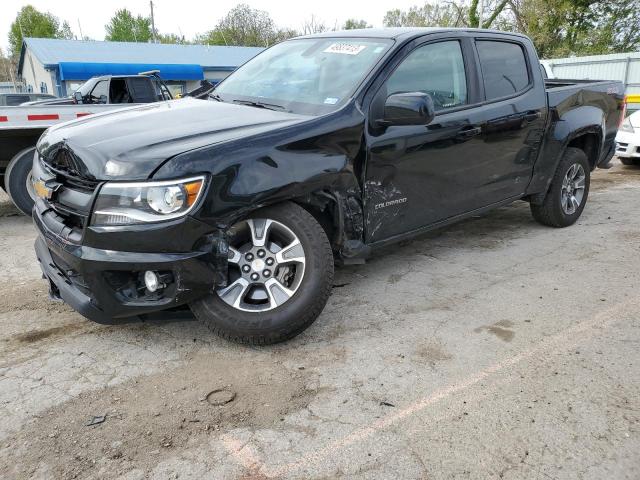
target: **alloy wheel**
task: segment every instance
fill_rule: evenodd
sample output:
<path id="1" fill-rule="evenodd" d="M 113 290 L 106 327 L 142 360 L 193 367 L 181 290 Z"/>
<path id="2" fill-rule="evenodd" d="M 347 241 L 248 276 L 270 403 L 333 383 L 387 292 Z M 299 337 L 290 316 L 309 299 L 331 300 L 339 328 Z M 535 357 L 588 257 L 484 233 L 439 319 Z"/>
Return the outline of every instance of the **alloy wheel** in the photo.
<path id="1" fill-rule="evenodd" d="M 578 163 L 575 163 L 569 167 L 563 180 L 561 192 L 561 203 L 564 213 L 568 215 L 573 215 L 581 205 L 584 198 L 586 181 L 586 175 L 583 166 Z"/>
<path id="2" fill-rule="evenodd" d="M 291 299 L 299 287 L 304 276 L 306 259 L 304 249 L 299 239 L 292 230 L 280 222 L 269 219 L 247 219 L 233 226 L 229 232 L 229 255 L 228 259 L 229 273 L 228 286 L 218 289 L 217 294 L 225 303 L 239 310 L 251 312 L 262 312 L 274 309 Z"/>

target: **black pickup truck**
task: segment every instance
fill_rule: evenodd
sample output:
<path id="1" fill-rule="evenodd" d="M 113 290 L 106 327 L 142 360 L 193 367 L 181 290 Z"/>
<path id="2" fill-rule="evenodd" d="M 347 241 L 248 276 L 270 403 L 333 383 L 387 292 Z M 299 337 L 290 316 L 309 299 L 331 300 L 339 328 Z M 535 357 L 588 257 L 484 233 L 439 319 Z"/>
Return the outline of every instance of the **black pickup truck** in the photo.
<path id="1" fill-rule="evenodd" d="M 591 170 L 609 164 L 622 109 L 623 85 L 617 82 L 544 81 L 532 42 L 522 35 L 474 29 L 371 29 L 328 33 L 296 38 L 271 47 L 241 67 L 218 86 L 209 101 L 179 100 L 89 117 L 49 129 L 38 142 L 33 168 L 37 197 L 33 218 L 40 234 L 34 247 L 52 292 L 88 318 L 104 324 L 186 305 L 215 332 L 234 341 L 256 344 L 279 342 L 299 334 L 319 316 L 331 292 L 335 262 L 362 262 L 374 249 L 518 200 L 529 201 L 534 218 L 545 226 L 566 227 L 577 221 L 587 202 Z"/>

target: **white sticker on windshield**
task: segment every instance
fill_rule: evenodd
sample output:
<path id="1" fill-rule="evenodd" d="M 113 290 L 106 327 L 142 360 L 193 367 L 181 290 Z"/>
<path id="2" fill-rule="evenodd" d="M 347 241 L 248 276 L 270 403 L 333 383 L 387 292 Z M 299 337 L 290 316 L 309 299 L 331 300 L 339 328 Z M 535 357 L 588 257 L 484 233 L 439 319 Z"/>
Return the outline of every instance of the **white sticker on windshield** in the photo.
<path id="1" fill-rule="evenodd" d="M 334 53 L 352 55 L 357 55 L 367 47 L 364 45 L 359 45 L 347 43 L 334 43 L 327 48 L 322 52 L 327 53 Z"/>
<path id="2" fill-rule="evenodd" d="M 338 101 L 339 99 L 335 97 L 328 97 L 324 100 L 324 104 L 335 105 Z"/>

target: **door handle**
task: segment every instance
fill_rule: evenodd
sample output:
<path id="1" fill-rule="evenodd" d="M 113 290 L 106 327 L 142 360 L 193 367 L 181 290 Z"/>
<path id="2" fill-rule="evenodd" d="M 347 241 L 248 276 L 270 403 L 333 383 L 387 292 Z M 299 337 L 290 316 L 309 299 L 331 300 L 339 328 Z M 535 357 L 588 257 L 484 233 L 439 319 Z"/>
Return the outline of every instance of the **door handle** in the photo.
<path id="1" fill-rule="evenodd" d="M 471 138 L 480 134 L 481 134 L 482 130 L 481 127 L 467 127 L 459 132 L 455 137 L 462 140 Z"/>
<path id="2" fill-rule="evenodd" d="M 540 118 L 540 112 L 536 111 L 529 111 L 525 113 L 524 117 L 525 121 L 530 122 L 536 121 L 536 120 Z"/>

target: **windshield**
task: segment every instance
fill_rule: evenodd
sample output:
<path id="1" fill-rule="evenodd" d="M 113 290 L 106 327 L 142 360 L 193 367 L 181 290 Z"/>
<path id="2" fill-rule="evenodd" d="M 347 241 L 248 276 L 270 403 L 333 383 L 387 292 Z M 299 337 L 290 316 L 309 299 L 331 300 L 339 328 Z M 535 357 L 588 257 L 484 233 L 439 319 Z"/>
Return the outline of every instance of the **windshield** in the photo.
<path id="1" fill-rule="evenodd" d="M 245 103 L 302 114 L 319 115 L 335 110 L 348 101 L 362 80 L 391 45 L 391 40 L 384 39 L 332 38 L 311 38 L 283 42 L 272 47 L 248 62 L 222 82 L 213 93 L 214 98 L 228 102 Z"/>

